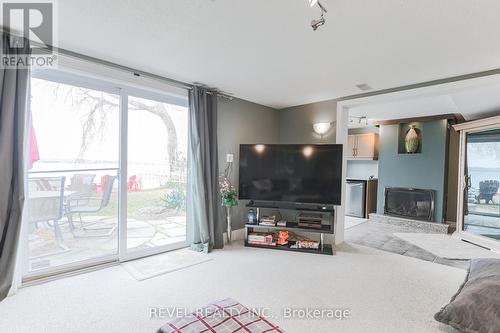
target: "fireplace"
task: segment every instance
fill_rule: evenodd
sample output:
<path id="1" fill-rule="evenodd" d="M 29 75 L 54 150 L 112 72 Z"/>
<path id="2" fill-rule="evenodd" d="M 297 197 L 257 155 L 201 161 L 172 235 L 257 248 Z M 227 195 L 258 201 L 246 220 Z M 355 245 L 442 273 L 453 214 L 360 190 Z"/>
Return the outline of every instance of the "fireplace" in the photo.
<path id="1" fill-rule="evenodd" d="M 401 188 L 385 187 L 385 195 L 384 214 L 394 216 L 425 221 L 434 222 L 435 191 L 430 190 L 407 188 Z"/>

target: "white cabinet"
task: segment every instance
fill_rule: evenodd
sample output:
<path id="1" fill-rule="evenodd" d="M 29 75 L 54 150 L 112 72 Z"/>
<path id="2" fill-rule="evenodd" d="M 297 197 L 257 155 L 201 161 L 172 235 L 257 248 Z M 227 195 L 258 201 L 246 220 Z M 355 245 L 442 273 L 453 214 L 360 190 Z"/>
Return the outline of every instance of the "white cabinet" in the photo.
<path id="1" fill-rule="evenodd" d="M 347 147 L 346 157 L 347 159 L 351 159 L 354 158 L 355 154 L 356 139 L 356 135 L 348 135 L 348 140 L 347 144 L 348 148 Z"/>
<path id="2" fill-rule="evenodd" d="M 379 142 L 377 133 L 367 133 L 365 134 L 348 135 L 348 140 L 347 159 L 372 160 L 378 160 L 378 144 Z"/>

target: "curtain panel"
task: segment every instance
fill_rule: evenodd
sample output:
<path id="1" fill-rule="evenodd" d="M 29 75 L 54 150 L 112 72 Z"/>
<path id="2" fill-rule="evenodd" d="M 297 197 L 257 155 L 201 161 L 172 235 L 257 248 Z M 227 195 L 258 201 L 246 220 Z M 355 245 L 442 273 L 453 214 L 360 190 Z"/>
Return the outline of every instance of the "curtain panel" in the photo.
<path id="1" fill-rule="evenodd" d="M 21 219 L 24 200 L 24 163 L 23 159 L 24 151 L 23 147 L 26 109 L 28 105 L 30 72 L 27 67 L 10 67 L 0 66 L 0 301 L 6 297 L 12 285 L 14 274 L 21 224 Z M 2 32 L 1 41 L 2 56 L 14 56 L 30 54 L 29 41 L 25 40 L 22 48 L 11 48 L 9 42 L 12 37 Z"/>
<path id="2" fill-rule="evenodd" d="M 221 213 L 221 201 L 218 182 L 219 174 L 218 166 L 217 123 L 217 94 L 204 88 L 195 86 L 191 91 L 189 97 L 189 155 L 190 159 L 189 176 L 189 190 L 190 194 L 189 221 L 192 225 L 192 250 L 208 253 L 213 248 L 223 248 L 223 227 L 220 219 Z"/>

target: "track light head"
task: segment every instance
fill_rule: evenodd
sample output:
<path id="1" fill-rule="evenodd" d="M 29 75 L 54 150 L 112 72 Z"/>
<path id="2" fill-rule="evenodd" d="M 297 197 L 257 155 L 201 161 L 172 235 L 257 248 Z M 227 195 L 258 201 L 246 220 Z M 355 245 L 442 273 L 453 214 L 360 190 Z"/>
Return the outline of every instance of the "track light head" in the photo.
<path id="1" fill-rule="evenodd" d="M 323 26 L 326 22 L 325 17 L 324 19 L 324 14 L 328 12 L 326 8 L 323 6 L 319 0 L 309 0 L 309 4 L 312 8 L 313 7 L 317 4 L 321 11 L 321 17 L 318 19 L 312 20 L 311 25 L 311 26 L 315 32 L 319 27 Z"/>
<path id="2" fill-rule="evenodd" d="M 324 19 L 323 14 L 319 19 L 313 20 L 312 19 L 311 26 L 315 32 L 320 26 L 323 26 L 326 22 L 325 17 Z"/>

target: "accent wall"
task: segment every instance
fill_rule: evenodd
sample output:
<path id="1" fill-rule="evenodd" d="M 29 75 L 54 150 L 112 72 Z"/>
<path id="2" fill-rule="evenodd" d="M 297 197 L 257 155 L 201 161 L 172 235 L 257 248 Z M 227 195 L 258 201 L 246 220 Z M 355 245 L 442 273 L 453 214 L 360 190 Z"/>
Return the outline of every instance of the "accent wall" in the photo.
<path id="1" fill-rule="evenodd" d="M 226 154 L 234 154 L 233 170 L 230 177 L 233 185 L 238 188 L 239 162 L 239 144 L 267 143 L 278 143 L 279 131 L 278 111 L 274 109 L 237 98 L 230 100 L 219 97 L 218 102 L 218 143 L 219 173 L 223 174 L 226 165 Z M 240 201 L 237 207 L 232 208 L 232 219 L 233 231 L 244 227 L 247 212 L 246 201 Z M 225 219 L 221 208 L 221 220 L 224 225 L 223 230 L 226 230 Z"/>
<path id="2" fill-rule="evenodd" d="M 442 224 L 445 199 L 444 200 L 447 173 L 446 166 L 448 132 L 448 124 L 447 120 L 438 120 L 423 123 L 422 128 L 422 152 L 417 154 L 399 154 L 398 149 L 399 125 L 380 125 L 379 171 L 378 174 L 379 180 L 377 210 L 378 214 L 383 214 L 384 210 L 384 189 L 387 187 L 406 187 L 424 189 L 431 189 L 436 191 L 436 197 L 434 221 Z"/>

